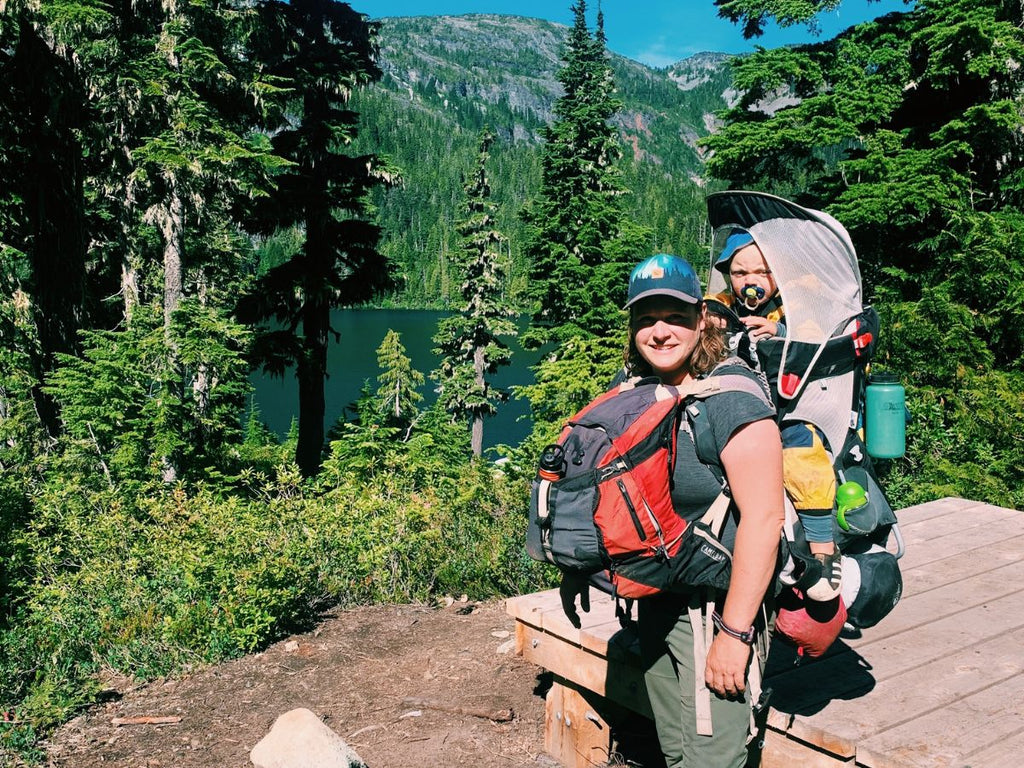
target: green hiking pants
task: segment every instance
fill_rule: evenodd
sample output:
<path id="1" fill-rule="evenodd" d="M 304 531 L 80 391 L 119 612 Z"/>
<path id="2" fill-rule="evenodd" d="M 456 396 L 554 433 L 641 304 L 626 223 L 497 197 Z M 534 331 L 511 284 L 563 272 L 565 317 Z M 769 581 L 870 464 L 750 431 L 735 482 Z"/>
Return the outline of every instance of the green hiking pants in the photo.
<path id="1" fill-rule="evenodd" d="M 746 743 L 750 720 L 750 705 L 745 698 L 728 699 L 711 692 L 712 737 L 697 735 L 695 697 L 695 674 L 704 675 L 704 669 L 694 670 L 692 629 L 686 613 L 685 602 L 674 596 L 638 600 L 638 631 L 647 687 L 662 753 L 669 768 L 741 768 L 748 765 L 748 750 Z M 756 755 L 751 765 L 758 764 Z"/>

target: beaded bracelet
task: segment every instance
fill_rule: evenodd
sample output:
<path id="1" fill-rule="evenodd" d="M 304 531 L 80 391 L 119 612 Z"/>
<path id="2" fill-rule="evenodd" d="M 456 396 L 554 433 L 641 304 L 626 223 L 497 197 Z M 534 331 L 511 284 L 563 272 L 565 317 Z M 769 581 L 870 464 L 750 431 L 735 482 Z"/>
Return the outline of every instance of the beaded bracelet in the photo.
<path id="1" fill-rule="evenodd" d="M 755 641 L 755 629 L 753 625 L 745 631 L 736 630 L 725 623 L 721 616 L 717 611 L 712 611 L 712 619 L 714 626 L 726 634 L 739 640 L 748 645 L 753 645 Z"/>

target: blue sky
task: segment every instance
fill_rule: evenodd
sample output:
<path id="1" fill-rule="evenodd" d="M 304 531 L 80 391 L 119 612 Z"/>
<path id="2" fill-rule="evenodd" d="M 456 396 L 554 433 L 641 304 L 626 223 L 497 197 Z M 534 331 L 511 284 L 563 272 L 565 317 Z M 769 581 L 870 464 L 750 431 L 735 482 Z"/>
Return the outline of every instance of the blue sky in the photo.
<path id="1" fill-rule="evenodd" d="M 771 48 L 814 39 L 803 26 L 780 29 L 773 27 L 761 38 L 754 41 L 744 41 L 737 26 L 717 17 L 712 0 L 602 0 L 608 45 L 612 51 L 653 66 L 664 66 L 702 51 L 737 53 L 752 51 L 756 44 Z M 374 18 L 426 15 L 454 15 L 470 13 L 509 14 L 540 18 L 568 25 L 573 21 L 568 0 L 348 0 L 353 8 Z M 822 33 L 820 39 L 828 39 L 850 26 L 895 10 L 906 10 L 908 6 L 901 0 L 845 0 L 837 10 L 820 15 L 818 20 Z M 588 0 L 588 18 L 593 22 L 598 0 Z"/>

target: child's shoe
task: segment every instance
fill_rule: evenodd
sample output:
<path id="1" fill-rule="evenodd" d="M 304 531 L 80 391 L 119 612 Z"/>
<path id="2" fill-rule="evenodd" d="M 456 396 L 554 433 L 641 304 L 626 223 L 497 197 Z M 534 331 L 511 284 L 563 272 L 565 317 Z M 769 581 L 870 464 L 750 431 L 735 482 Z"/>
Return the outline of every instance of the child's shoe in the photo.
<path id="1" fill-rule="evenodd" d="M 812 556 L 821 564 L 820 578 L 805 590 L 806 597 L 811 600 L 821 602 L 827 602 L 837 597 L 840 593 L 842 578 L 842 554 L 837 546 L 832 554 L 817 553 Z"/>

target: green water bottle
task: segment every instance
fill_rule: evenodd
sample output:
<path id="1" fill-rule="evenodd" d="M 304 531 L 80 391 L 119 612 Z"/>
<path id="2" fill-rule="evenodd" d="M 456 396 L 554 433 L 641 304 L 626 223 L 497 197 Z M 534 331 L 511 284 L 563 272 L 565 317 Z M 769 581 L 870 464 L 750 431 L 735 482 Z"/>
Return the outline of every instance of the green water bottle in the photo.
<path id="1" fill-rule="evenodd" d="M 862 507 L 867 504 L 867 497 L 865 489 L 858 483 L 854 481 L 846 481 L 839 486 L 836 493 L 837 507 L 836 515 L 838 524 L 844 531 L 849 531 L 851 527 L 846 518 L 848 513 Z"/>
<path id="2" fill-rule="evenodd" d="M 876 373 L 871 376 L 865 393 L 865 420 L 866 446 L 868 454 L 875 458 L 889 459 L 901 457 L 905 452 L 906 411 L 904 389 L 895 375 L 890 373 Z"/>

